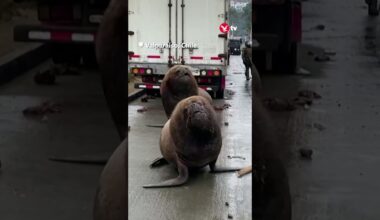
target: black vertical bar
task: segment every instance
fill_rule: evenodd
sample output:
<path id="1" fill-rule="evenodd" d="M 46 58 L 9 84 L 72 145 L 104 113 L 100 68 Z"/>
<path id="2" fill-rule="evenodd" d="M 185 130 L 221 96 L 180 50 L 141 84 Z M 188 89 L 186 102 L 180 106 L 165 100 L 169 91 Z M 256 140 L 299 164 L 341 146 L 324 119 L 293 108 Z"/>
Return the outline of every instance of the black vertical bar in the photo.
<path id="1" fill-rule="evenodd" d="M 176 26 L 175 41 L 177 46 L 175 50 L 176 58 L 177 60 L 178 58 L 178 0 L 176 0 L 176 10 L 175 8 L 176 14 L 175 20 Z"/>
<path id="2" fill-rule="evenodd" d="M 171 39 L 171 12 L 172 4 L 171 0 L 169 0 L 169 5 L 168 3 L 169 11 L 169 55 L 168 62 L 169 68 L 172 64 L 171 51 L 172 40 Z"/>
<path id="3" fill-rule="evenodd" d="M 184 0 L 182 0 L 181 9 L 182 7 L 182 40 L 181 42 L 183 45 L 184 41 L 184 6 L 185 8 Z M 183 65 L 185 64 L 184 55 L 184 49 L 182 46 L 181 51 L 182 49 L 182 55 L 181 64 Z"/>

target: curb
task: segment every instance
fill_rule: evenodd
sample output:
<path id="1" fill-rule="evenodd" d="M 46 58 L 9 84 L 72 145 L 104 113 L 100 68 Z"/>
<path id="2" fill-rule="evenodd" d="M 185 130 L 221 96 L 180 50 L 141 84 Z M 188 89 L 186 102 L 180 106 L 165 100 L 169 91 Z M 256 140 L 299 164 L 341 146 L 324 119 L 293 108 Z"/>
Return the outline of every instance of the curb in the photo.
<path id="1" fill-rule="evenodd" d="M 50 58 L 50 50 L 47 44 L 40 44 L 36 45 L 32 45 L 22 49 L 22 51 L 17 51 L 6 55 L 0 58 L 0 85 L 5 83 L 26 72 L 49 58 Z"/>
<path id="2" fill-rule="evenodd" d="M 128 103 L 129 103 L 144 95 L 145 94 L 145 90 L 140 90 L 135 92 L 134 92 L 129 95 L 128 96 Z"/>

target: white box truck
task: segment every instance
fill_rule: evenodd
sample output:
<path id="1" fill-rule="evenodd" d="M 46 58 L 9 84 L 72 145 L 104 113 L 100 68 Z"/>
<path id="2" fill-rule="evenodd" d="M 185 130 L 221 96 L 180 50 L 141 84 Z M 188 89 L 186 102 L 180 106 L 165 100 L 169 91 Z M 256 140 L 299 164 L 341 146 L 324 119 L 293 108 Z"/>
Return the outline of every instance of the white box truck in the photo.
<path id="1" fill-rule="evenodd" d="M 227 44 L 227 34 L 222 32 L 219 27 L 224 23 L 228 23 L 228 18 L 229 0 L 129 0 L 128 7 L 128 23 L 129 33 L 128 40 L 129 46 L 128 50 L 129 54 L 128 68 L 130 73 L 136 76 L 140 76 L 142 83 L 135 83 L 135 88 L 146 89 L 148 94 L 159 92 L 160 84 L 167 70 L 174 65 L 182 64 L 190 66 L 197 81 L 199 86 L 209 92 L 215 98 L 223 98 L 225 86 L 225 79 L 227 68 L 228 49 Z"/>

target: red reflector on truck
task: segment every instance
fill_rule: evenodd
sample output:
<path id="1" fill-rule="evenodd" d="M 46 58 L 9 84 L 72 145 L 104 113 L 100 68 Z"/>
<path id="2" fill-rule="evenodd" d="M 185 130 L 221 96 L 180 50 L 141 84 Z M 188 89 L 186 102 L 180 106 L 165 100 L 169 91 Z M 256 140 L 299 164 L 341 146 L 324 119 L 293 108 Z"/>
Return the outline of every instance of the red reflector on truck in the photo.
<path id="1" fill-rule="evenodd" d="M 69 32 L 51 32 L 51 40 L 58 41 L 62 41 L 66 42 L 67 41 L 71 41 L 71 33 Z"/>
<path id="2" fill-rule="evenodd" d="M 204 58 L 201 56 L 191 56 L 190 59 L 194 59 L 201 60 Z"/>
<path id="3" fill-rule="evenodd" d="M 219 57 L 211 57 L 211 60 L 221 60 L 223 58 Z"/>
<path id="4" fill-rule="evenodd" d="M 147 58 L 156 58 L 156 59 L 161 57 L 158 55 L 148 55 Z"/>
<path id="5" fill-rule="evenodd" d="M 140 58 L 140 55 L 133 54 L 135 55 L 132 55 L 129 57 L 134 58 Z"/>

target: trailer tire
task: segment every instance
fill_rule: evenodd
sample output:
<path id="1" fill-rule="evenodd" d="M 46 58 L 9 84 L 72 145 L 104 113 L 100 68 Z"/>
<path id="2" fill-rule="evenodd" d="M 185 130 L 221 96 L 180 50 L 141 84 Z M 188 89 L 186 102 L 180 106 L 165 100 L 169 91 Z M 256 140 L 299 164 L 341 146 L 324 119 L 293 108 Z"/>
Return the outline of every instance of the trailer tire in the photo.
<path id="1" fill-rule="evenodd" d="M 222 90 L 223 89 L 216 91 L 215 97 L 217 98 L 215 99 L 224 99 L 224 89 Z"/>
<path id="2" fill-rule="evenodd" d="M 75 46 L 63 44 L 52 44 L 51 47 L 51 51 L 52 59 L 55 64 L 65 64 L 76 65 L 80 65 L 81 59 L 81 53 L 78 53 L 78 48 L 75 47 Z"/>
<path id="3" fill-rule="evenodd" d="M 93 68 L 97 68 L 98 66 L 97 62 L 96 55 L 94 47 L 88 47 L 90 48 L 85 48 L 83 52 L 83 65 L 86 67 Z"/>
<path id="4" fill-rule="evenodd" d="M 296 42 L 292 42 L 289 46 L 284 46 L 279 48 L 279 50 L 274 54 L 273 61 L 273 67 L 276 71 L 276 72 L 288 74 L 293 74 L 296 72 L 297 62 L 297 44 Z"/>

